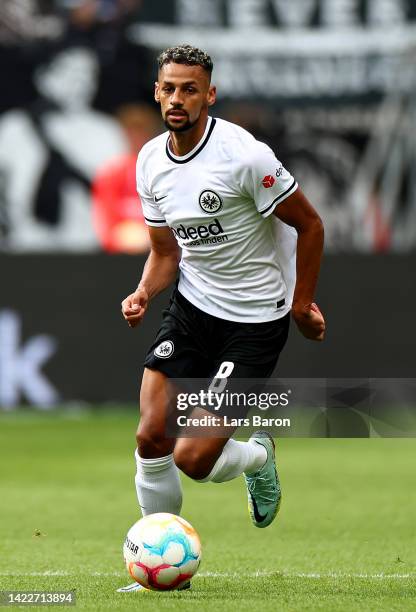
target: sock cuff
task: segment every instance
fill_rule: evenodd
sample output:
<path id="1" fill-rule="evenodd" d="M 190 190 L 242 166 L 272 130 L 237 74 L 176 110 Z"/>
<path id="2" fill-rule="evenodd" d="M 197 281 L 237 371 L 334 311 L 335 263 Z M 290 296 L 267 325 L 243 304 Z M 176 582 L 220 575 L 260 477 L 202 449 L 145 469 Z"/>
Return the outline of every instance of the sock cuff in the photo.
<path id="1" fill-rule="evenodd" d="M 221 454 L 218 458 L 211 471 L 204 479 L 197 480 L 196 482 L 203 483 L 210 482 L 221 482 L 221 478 L 219 481 L 217 479 L 218 474 L 222 471 L 228 460 L 228 452 L 230 448 L 232 448 L 235 442 L 231 437 L 226 443 Z"/>
<path id="2" fill-rule="evenodd" d="M 136 463 L 139 468 L 145 473 L 152 473 L 156 472 L 161 471 L 171 466 L 174 462 L 173 453 L 163 457 L 157 458 L 153 458 L 149 459 L 140 457 L 136 448 L 135 455 Z"/>
<path id="3" fill-rule="evenodd" d="M 218 458 L 211 471 L 205 478 L 196 480 L 196 482 L 200 483 L 204 483 L 212 481 L 215 482 L 215 478 L 218 473 L 220 472 L 224 465 L 225 461 L 224 453 L 222 453 L 219 458 Z"/>

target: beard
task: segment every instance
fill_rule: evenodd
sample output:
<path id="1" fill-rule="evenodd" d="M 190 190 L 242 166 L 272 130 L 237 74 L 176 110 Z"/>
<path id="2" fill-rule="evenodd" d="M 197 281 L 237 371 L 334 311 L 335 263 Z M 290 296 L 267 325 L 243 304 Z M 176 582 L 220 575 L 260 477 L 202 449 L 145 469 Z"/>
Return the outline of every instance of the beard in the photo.
<path id="1" fill-rule="evenodd" d="M 169 116 L 167 115 L 164 120 L 164 123 L 166 127 L 169 131 L 176 132 L 184 132 L 189 130 L 198 122 L 199 118 L 199 116 L 195 121 L 191 122 L 188 116 L 187 119 L 184 124 L 180 125 L 181 126 L 172 125 L 169 121 Z"/>

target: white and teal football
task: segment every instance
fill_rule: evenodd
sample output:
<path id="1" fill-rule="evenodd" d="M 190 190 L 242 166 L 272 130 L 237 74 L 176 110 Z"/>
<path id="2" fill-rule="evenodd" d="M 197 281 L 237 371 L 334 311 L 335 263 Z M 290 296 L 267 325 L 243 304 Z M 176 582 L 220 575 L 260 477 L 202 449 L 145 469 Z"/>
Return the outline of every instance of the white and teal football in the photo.
<path id="1" fill-rule="evenodd" d="M 142 518 L 131 527 L 127 534 L 123 548 L 123 553 L 126 566 L 131 577 L 144 587 L 153 590 L 173 590 L 179 588 L 191 579 L 197 571 L 201 560 L 201 546 L 199 537 L 196 531 L 187 521 L 180 517 L 169 513 L 155 513 Z"/>

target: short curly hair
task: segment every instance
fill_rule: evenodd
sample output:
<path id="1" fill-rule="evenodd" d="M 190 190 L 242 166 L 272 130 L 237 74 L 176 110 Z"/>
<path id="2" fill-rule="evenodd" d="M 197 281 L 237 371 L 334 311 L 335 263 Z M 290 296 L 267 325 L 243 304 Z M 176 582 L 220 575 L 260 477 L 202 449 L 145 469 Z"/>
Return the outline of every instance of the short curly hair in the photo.
<path id="1" fill-rule="evenodd" d="M 183 44 L 175 47 L 171 47 L 161 52 L 161 53 L 158 57 L 158 64 L 159 70 L 166 64 L 174 63 L 183 64 L 191 66 L 200 66 L 211 76 L 213 69 L 213 63 L 211 57 L 205 52 L 200 49 L 187 44 Z"/>

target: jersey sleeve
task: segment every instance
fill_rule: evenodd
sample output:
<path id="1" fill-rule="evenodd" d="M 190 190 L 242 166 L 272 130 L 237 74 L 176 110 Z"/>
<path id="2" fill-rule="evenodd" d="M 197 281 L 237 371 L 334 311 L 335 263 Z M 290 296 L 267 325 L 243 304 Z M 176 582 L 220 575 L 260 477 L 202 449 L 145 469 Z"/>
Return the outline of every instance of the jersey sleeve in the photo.
<path id="1" fill-rule="evenodd" d="M 153 227 L 163 227 L 168 225 L 165 219 L 153 197 L 146 183 L 145 173 L 143 171 L 143 166 L 139 155 L 136 168 L 136 178 L 137 190 L 141 203 L 144 218 L 147 225 Z"/>
<path id="2" fill-rule="evenodd" d="M 257 209 L 262 216 L 266 217 L 273 213 L 277 206 L 297 190 L 298 186 L 297 182 L 276 157 L 272 150 L 264 143 L 257 142 L 250 159 L 249 166 L 244 174 L 244 181 L 243 188 L 253 199 Z"/>

